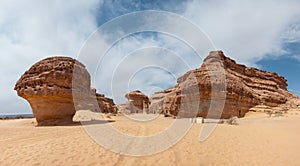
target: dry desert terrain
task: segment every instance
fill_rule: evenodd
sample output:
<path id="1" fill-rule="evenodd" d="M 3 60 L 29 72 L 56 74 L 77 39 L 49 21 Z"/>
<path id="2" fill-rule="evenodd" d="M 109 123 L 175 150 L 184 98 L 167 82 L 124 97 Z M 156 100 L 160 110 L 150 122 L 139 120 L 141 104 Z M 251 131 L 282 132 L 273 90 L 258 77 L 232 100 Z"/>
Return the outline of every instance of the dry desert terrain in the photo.
<path id="1" fill-rule="evenodd" d="M 293 110 L 279 117 L 269 117 L 264 113 L 254 113 L 250 111 L 245 118 L 238 119 L 238 125 L 219 124 L 212 134 L 203 142 L 199 142 L 199 133 L 203 124 L 199 123 L 194 124 L 182 140 L 167 150 L 153 155 L 141 157 L 125 156 L 107 150 L 93 141 L 79 123 L 75 125 L 65 126 L 35 127 L 35 119 L 27 119 L 5 120 L 0 120 L 0 165 L 300 165 L 300 111 Z M 142 136 L 152 134 L 163 130 L 171 124 L 174 119 L 161 116 L 149 123 L 132 121 L 121 115 L 111 117 L 114 122 L 110 122 L 116 129 L 129 134 Z"/>

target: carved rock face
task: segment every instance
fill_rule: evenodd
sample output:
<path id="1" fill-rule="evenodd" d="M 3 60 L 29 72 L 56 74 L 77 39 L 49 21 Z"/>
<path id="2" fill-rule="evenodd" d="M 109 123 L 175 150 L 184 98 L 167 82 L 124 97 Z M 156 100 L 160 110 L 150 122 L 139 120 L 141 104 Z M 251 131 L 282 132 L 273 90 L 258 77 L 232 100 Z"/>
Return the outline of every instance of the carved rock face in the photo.
<path id="1" fill-rule="evenodd" d="M 86 91 L 88 94 L 90 91 L 90 76 L 84 65 L 74 59 L 67 57 L 50 57 L 52 58 L 47 58 L 35 64 L 27 71 L 23 74 L 16 84 L 14 89 L 16 90 L 19 96 L 25 99 L 29 102 L 32 109 L 34 115 L 39 125 L 52 125 L 63 124 L 71 122 L 73 117 L 75 113 L 75 109 L 73 101 L 72 90 L 72 81 L 74 68 L 76 67 L 77 77 L 76 75 L 77 82 L 80 82 L 80 87 L 81 91 Z"/>
<path id="2" fill-rule="evenodd" d="M 233 116 L 243 117 L 250 108 L 259 104 L 274 107 L 283 104 L 292 99 L 297 99 L 297 96 L 287 91 L 287 83 L 284 78 L 274 73 L 264 71 L 238 64 L 234 61 L 224 55 L 222 51 L 212 51 L 204 61 L 203 65 L 199 68 L 188 72 L 177 80 L 178 84 L 174 87 L 154 94 L 151 98 L 150 112 L 153 111 L 163 112 L 177 115 L 181 107 L 186 104 L 190 104 L 196 101 L 200 104 L 197 110 L 197 116 L 206 117 L 209 110 L 216 111 L 223 111 L 221 114 L 221 118 L 229 118 Z M 225 75 L 225 83 L 222 83 L 221 75 L 218 76 L 218 66 L 224 69 L 223 78 Z M 182 92 L 183 86 L 184 84 L 184 88 L 189 94 L 189 100 L 181 100 L 186 94 Z M 225 102 L 224 109 L 218 107 L 218 101 L 222 100 Z M 217 91 L 212 94 L 212 84 L 216 87 Z M 218 85 L 224 85 L 225 89 L 218 89 Z M 185 109 L 185 111 L 196 111 L 189 109 Z M 212 78 L 212 75 L 216 75 L 218 77 Z M 226 99 L 219 96 L 225 96 L 226 93 Z M 194 79 L 190 79 L 191 75 Z"/>

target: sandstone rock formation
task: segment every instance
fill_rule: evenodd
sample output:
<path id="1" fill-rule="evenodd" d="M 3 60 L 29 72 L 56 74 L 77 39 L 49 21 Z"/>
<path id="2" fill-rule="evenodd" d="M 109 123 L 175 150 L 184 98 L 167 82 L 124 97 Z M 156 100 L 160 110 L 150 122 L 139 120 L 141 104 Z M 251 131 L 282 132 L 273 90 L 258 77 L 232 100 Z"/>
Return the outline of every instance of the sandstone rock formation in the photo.
<path id="1" fill-rule="evenodd" d="M 103 94 L 96 93 L 96 89 L 93 88 L 91 89 L 92 93 L 92 97 L 95 96 L 98 104 L 97 105 L 97 106 L 93 108 L 97 110 L 99 109 L 97 108 L 101 109 L 99 111 L 103 113 L 108 113 L 117 114 L 118 109 L 117 108 L 117 107 L 114 102 L 113 99 L 108 98 Z"/>
<path id="2" fill-rule="evenodd" d="M 50 58 L 47 58 L 35 64 L 27 71 L 23 74 L 16 84 L 14 89 L 16 90 L 19 96 L 24 98 L 29 102 L 32 109 L 34 115 L 39 125 L 52 125 L 68 123 L 72 122 L 72 119 L 75 113 L 75 111 L 72 94 L 72 85 L 73 71 L 75 66 L 76 66 L 80 75 L 80 84 L 83 91 L 89 91 L 90 87 L 90 76 L 84 65 L 74 59 L 67 57 L 54 57 Z"/>
<path id="3" fill-rule="evenodd" d="M 287 107 L 289 109 L 299 109 L 300 107 L 300 99 L 298 98 L 292 98 L 294 99 L 289 99 L 283 106 L 283 107 Z"/>
<path id="4" fill-rule="evenodd" d="M 140 91 L 139 90 L 135 90 L 135 91 L 130 92 L 125 95 L 125 96 L 129 101 L 126 106 L 131 112 L 132 113 L 148 113 L 149 101 L 149 100 L 148 96 L 147 96 Z"/>
<path id="5" fill-rule="evenodd" d="M 238 64 L 234 61 L 224 55 L 222 51 L 212 51 L 204 61 L 203 65 L 199 68 L 188 72 L 178 79 L 175 87 L 156 93 L 150 98 L 151 104 L 149 110 L 150 112 L 169 113 L 176 116 L 179 114 L 182 116 L 193 117 L 194 115 L 202 117 L 207 117 L 209 111 L 209 118 L 220 118 L 217 116 L 221 114 L 221 118 L 229 118 L 233 116 L 243 117 L 249 110 L 251 108 L 257 105 L 263 105 L 273 107 L 286 103 L 299 97 L 287 91 L 287 81 L 282 77 L 274 73 L 264 71 Z M 224 108 L 222 107 L 222 103 L 224 103 Z"/>
<path id="6" fill-rule="evenodd" d="M 176 116 L 178 112 L 180 107 L 179 106 L 181 101 L 180 100 L 180 89 L 178 85 L 175 86 L 175 87 L 162 91 L 154 93 L 150 98 L 150 101 L 151 103 L 149 107 L 149 111 L 150 113 L 171 114 Z"/>
<path id="7" fill-rule="evenodd" d="M 106 98 L 104 95 L 96 93 L 96 89 L 90 89 L 90 76 L 84 65 L 74 59 L 67 57 L 54 57 L 50 58 L 47 58 L 35 64 L 27 71 L 23 74 L 16 84 L 14 89 L 16 90 L 19 96 L 24 98 L 29 102 L 39 126 L 44 125 L 57 125 L 71 123 L 75 112 L 79 109 L 97 111 L 101 111 L 105 113 L 116 113 L 117 109 L 112 99 Z"/>
<path id="8" fill-rule="evenodd" d="M 249 111 L 256 112 L 262 112 L 270 114 L 271 113 L 275 114 L 280 112 L 283 113 L 287 113 L 287 111 L 296 111 L 300 110 L 300 100 L 297 98 L 293 98 L 295 99 L 289 99 L 286 103 L 278 105 L 274 107 L 272 107 L 264 105 L 257 105 L 249 109 Z"/>

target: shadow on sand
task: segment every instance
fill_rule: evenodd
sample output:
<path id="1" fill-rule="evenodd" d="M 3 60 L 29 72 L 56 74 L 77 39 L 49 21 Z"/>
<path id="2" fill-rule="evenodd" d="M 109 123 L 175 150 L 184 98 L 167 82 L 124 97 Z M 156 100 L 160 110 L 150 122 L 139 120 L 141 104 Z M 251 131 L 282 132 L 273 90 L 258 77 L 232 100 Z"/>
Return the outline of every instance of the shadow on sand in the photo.
<path id="1" fill-rule="evenodd" d="M 74 121 L 70 123 L 63 123 L 57 124 L 47 125 L 35 126 L 38 127 L 46 127 L 61 126 L 75 126 L 90 125 L 105 124 L 115 122 L 115 120 L 99 120 L 91 119 L 93 120 L 85 121 Z"/>

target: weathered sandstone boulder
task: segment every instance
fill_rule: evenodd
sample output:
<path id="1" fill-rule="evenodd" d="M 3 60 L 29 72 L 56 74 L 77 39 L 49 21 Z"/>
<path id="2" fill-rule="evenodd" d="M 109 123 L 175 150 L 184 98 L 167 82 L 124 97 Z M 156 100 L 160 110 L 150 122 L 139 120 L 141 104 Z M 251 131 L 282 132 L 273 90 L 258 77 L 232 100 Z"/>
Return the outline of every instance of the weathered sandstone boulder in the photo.
<path id="1" fill-rule="evenodd" d="M 287 82 L 283 77 L 273 73 L 247 67 L 239 64 L 224 55 L 222 51 L 212 51 L 204 61 L 203 65 L 199 68 L 188 72 L 178 79 L 175 87 L 156 93 L 151 97 L 151 104 L 149 110 L 150 111 L 169 113 L 177 116 L 180 110 L 182 116 L 192 116 L 196 115 L 202 117 L 207 117 L 209 109 L 210 111 L 210 118 L 214 118 L 214 112 L 217 119 L 220 114 L 222 118 L 229 118 L 233 116 L 243 117 L 249 110 L 251 108 L 257 105 L 263 105 L 271 107 L 275 107 L 279 105 L 284 104 L 294 99 L 298 99 L 297 96 L 287 91 Z M 220 103 L 224 103 L 224 107 L 223 109 Z"/>
<path id="2" fill-rule="evenodd" d="M 79 83 L 80 81 L 79 87 L 81 94 L 88 94 L 90 91 L 90 76 L 84 65 L 74 59 L 67 57 L 50 57 L 52 58 L 47 58 L 33 65 L 29 70 L 25 72 L 17 82 L 14 88 L 19 96 L 25 99 L 29 102 L 32 109 L 34 115 L 39 125 L 54 125 L 70 123 L 75 113 L 75 109 L 73 101 L 72 92 L 72 81 L 74 68 L 76 67 L 76 74 L 80 75 L 80 77 L 76 78 Z"/>
<path id="3" fill-rule="evenodd" d="M 149 100 L 148 96 L 147 96 L 140 91 L 139 90 L 135 90 L 135 91 L 130 92 L 125 95 L 125 96 L 128 100 L 127 106 L 131 113 L 148 113 L 149 101 Z"/>

